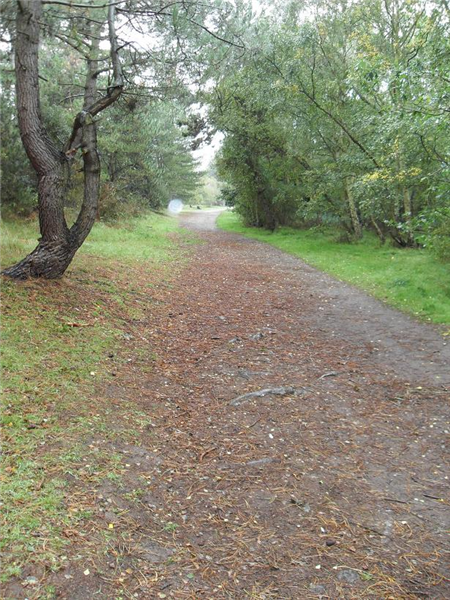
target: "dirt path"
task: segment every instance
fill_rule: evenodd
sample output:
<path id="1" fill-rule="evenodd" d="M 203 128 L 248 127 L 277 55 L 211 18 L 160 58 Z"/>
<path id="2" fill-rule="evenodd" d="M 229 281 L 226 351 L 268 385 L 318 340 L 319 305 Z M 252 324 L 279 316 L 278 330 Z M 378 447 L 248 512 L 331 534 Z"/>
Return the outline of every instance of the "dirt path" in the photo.
<path id="1" fill-rule="evenodd" d="M 406 598 L 450 598 L 447 532 L 449 528 L 448 476 L 445 440 L 449 431 L 448 386 L 450 382 L 450 353 L 436 329 L 418 323 L 270 246 L 214 230 L 214 213 L 183 216 L 184 225 L 195 229 L 204 242 L 196 248 L 196 256 L 171 287 L 160 291 L 161 307 L 152 306 L 151 320 L 145 325 L 145 336 L 158 357 L 154 373 L 130 372 L 108 391 L 111 397 L 133 399 L 146 409 L 154 421 L 138 446 L 116 445 L 111 449 L 122 453 L 127 466 L 126 485 L 119 489 L 110 481 L 97 491 L 102 515 L 113 506 L 120 517 L 114 527 L 128 532 L 127 542 L 113 548 L 88 588 L 54 576 L 61 598 L 116 598 L 119 586 L 126 587 L 126 597 L 211 599 Z M 259 397 L 245 394 L 270 389 Z"/>
<path id="2" fill-rule="evenodd" d="M 275 280 L 281 278 L 284 291 L 296 296 L 292 300 L 303 305 L 297 316 L 309 330 L 313 330 L 320 337 L 343 339 L 355 346 L 353 353 L 361 357 L 369 353 L 369 362 L 390 372 L 395 376 L 420 385 L 450 385 L 450 346 L 436 328 L 423 324 L 369 296 L 350 285 L 345 284 L 274 248 L 255 241 L 233 236 L 242 259 L 248 259 L 248 252 L 252 253 L 250 259 L 258 269 L 263 269 L 268 277 L 268 286 L 280 284 Z M 195 231 L 216 231 L 215 221 L 220 212 L 183 215 L 182 223 Z M 210 239 L 211 244 L 218 240 L 216 236 Z M 249 248 L 245 253 L 244 248 L 252 244 Z M 227 239 L 221 233 L 221 240 Z"/>

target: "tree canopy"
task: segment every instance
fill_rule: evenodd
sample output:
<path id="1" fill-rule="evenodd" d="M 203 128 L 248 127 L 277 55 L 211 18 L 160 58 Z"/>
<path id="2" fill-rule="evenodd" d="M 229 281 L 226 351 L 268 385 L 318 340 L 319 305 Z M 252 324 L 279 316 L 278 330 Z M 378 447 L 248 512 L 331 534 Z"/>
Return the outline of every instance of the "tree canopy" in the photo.
<path id="1" fill-rule="evenodd" d="M 445 2 L 416 0 L 358 1 L 321 0 L 313 3 L 279 5 L 275 15 L 258 18 L 249 37 L 248 49 L 237 71 L 223 76 L 210 96 L 211 118 L 226 135 L 219 163 L 221 175 L 228 183 L 228 197 L 234 196 L 236 208 L 248 224 L 271 228 L 287 221 L 308 224 L 337 224 L 347 231 L 350 239 L 360 238 L 364 228 L 372 228 L 383 240 L 388 236 L 401 246 L 413 246 L 432 239 L 427 233 L 445 230 L 448 237 L 449 213 L 449 81 L 446 69 L 450 58 L 448 8 Z"/>

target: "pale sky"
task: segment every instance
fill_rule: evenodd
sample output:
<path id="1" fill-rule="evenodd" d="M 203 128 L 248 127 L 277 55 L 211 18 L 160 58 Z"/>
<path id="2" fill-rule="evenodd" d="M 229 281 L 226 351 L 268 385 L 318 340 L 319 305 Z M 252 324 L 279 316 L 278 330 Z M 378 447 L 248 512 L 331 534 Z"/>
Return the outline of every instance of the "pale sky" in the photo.
<path id="1" fill-rule="evenodd" d="M 202 170 L 206 170 L 213 159 L 216 153 L 220 147 L 224 136 L 221 132 L 217 132 L 213 137 L 211 144 L 206 144 L 202 147 L 192 152 L 193 157 L 200 160 L 199 169 Z"/>

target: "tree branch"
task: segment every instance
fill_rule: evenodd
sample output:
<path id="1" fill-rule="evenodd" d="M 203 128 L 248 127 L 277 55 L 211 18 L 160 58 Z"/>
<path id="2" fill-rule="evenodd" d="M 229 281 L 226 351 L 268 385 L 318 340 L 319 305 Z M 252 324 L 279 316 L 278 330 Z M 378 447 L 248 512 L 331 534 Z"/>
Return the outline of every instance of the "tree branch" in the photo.
<path id="1" fill-rule="evenodd" d="M 95 5 L 81 4 L 66 2 L 62 0 L 43 0 L 42 4 L 47 5 L 58 5 L 65 6 L 71 8 L 79 8 L 91 10 L 92 9 L 99 9 L 108 8 L 111 6 L 116 6 L 127 1 L 125 0 L 119 0 L 113 3 L 107 3 L 99 5 Z"/>
<path id="2" fill-rule="evenodd" d="M 246 49 L 244 48 L 246 47 L 241 44 L 237 44 L 234 42 L 228 40 L 216 34 L 209 29 L 205 26 L 200 23 L 197 22 L 192 19 L 189 19 L 190 22 L 196 26 L 200 28 L 216 39 L 225 43 L 228 45 L 241 49 Z"/>

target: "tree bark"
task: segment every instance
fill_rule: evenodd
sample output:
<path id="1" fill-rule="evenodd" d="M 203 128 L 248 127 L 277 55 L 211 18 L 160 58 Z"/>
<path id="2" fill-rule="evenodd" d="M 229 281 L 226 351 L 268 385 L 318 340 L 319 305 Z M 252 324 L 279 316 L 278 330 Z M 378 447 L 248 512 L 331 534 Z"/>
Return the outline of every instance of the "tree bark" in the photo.
<path id="1" fill-rule="evenodd" d="M 417 245 L 414 238 L 412 223 L 412 201 L 410 192 L 404 180 L 406 171 L 403 159 L 402 148 L 397 149 L 397 170 L 400 181 L 399 186 L 399 192 L 401 196 L 403 220 L 406 225 L 405 242 L 405 246 L 414 247 Z"/>
<path id="2" fill-rule="evenodd" d="M 380 226 L 377 222 L 373 215 L 370 218 L 372 224 L 381 244 L 384 244 L 386 240 L 386 237 L 383 231 Z"/>
<path id="3" fill-rule="evenodd" d="M 354 238 L 358 240 L 362 238 L 362 228 L 357 209 L 356 204 L 352 192 L 351 187 L 346 179 L 344 190 L 345 197 L 348 205 L 352 226 L 352 230 Z"/>
<path id="4" fill-rule="evenodd" d="M 16 92 L 19 128 L 23 145 L 38 178 L 38 203 L 41 238 L 36 249 L 22 261 L 10 268 L 5 270 L 3 274 L 20 279 L 42 276 L 46 277 L 58 272 L 58 276 L 63 273 L 56 267 L 63 263 L 65 256 L 69 253 L 68 230 L 63 211 L 64 178 L 64 155 L 59 152 L 48 136 L 43 126 L 40 107 L 38 59 L 40 35 L 40 20 L 42 16 L 42 0 L 23 0 L 18 3 L 17 16 L 17 35 L 15 51 Z"/>
<path id="5" fill-rule="evenodd" d="M 254 157 L 250 154 L 248 154 L 245 161 L 248 168 L 251 174 L 255 191 L 255 198 L 254 205 L 257 218 L 257 227 L 262 227 L 271 231 L 275 230 L 277 226 L 277 221 L 274 209 L 273 204 L 266 194 L 259 167 Z"/>
<path id="6" fill-rule="evenodd" d="M 123 90 L 123 80 L 114 26 L 114 4 L 110 4 L 108 14 L 109 35 L 113 70 L 113 84 L 101 98 L 97 100 L 98 52 L 98 40 L 100 31 L 95 32 L 91 40 L 91 53 L 89 58 L 83 109 L 75 118 L 71 135 L 64 152 L 58 149 L 50 139 L 44 127 L 40 108 L 39 87 L 39 49 L 42 14 L 42 0 L 19 0 L 16 19 L 17 31 L 15 50 L 16 91 L 19 128 L 23 145 L 38 178 L 38 198 L 39 220 L 41 237 L 37 247 L 20 262 L 3 271 L 4 275 L 17 279 L 24 279 L 40 277 L 52 279 L 61 277 L 91 230 L 97 214 L 100 178 L 100 163 L 97 151 L 97 140 L 94 116 L 117 100 Z M 80 212 L 73 226 L 68 229 L 64 214 L 64 200 L 66 192 L 66 173 L 67 163 L 79 149 L 82 149 L 84 177 L 84 198 Z"/>
<path id="7" fill-rule="evenodd" d="M 261 188 L 257 188 L 257 200 L 258 212 L 263 212 L 264 218 L 263 227 L 268 230 L 273 232 L 277 227 L 277 222 L 272 202 L 267 198 L 265 193 L 265 189 Z"/>

